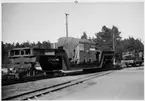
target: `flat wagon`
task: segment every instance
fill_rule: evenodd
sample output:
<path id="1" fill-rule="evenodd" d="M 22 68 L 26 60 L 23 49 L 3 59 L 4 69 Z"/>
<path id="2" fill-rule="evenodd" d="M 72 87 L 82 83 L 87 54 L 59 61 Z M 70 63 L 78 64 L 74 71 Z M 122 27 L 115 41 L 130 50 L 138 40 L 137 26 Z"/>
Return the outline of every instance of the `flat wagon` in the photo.
<path id="1" fill-rule="evenodd" d="M 44 72 L 48 73 L 52 72 L 57 73 L 62 73 L 62 71 L 70 71 L 82 69 L 82 70 L 87 71 L 91 69 L 101 68 L 105 68 L 109 69 L 113 67 L 113 63 L 114 51 L 108 50 L 104 51 L 98 50 L 96 50 L 95 43 L 92 42 L 86 39 L 81 39 L 69 37 L 63 37 L 58 39 L 57 47 L 59 48 L 55 49 L 49 49 L 31 48 L 27 47 L 23 48 L 16 48 L 9 51 L 9 58 L 14 68 L 27 68 L 31 67 L 36 68 L 40 67 Z"/>

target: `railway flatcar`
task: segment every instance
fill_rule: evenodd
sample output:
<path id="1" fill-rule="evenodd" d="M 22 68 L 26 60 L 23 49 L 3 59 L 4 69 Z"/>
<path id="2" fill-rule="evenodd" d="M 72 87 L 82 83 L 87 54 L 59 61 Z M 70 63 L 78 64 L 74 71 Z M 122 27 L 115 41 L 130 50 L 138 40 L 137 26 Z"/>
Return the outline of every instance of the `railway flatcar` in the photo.
<path id="1" fill-rule="evenodd" d="M 40 64 L 41 68 L 45 71 L 56 71 L 65 70 L 63 71 L 70 70 L 75 70 L 80 69 L 87 70 L 101 68 L 108 68 L 108 69 L 113 67 L 113 63 L 114 51 L 104 51 L 96 50 L 95 48 L 95 44 L 92 42 L 86 39 L 80 39 L 69 37 L 63 37 L 59 39 L 58 38 L 58 43 L 57 45 L 58 49 L 49 49 L 45 50 L 45 53 L 41 54 L 39 54 L 37 58 L 37 62 Z"/>
<path id="2" fill-rule="evenodd" d="M 85 71 L 92 69 L 103 68 L 108 68 L 108 69 L 113 67 L 113 63 L 114 51 L 108 51 L 110 50 L 105 51 L 97 50 L 95 48 L 95 43 L 92 42 L 86 39 L 81 39 L 69 37 L 63 37 L 58 39 L 57 47 L 59 48 L 55 49 L 49 49 L 31 48 L 28 47 L 24 48 L 16 48 L 10 51 L 9 52 L 9 58 L 11 62 L 15 68 L 25 68 L 32 67 L 32 63 L 35 68 L 40 67 L 44 72 L 48 73 L 52 72 L 59 73 L 63 71 L 81 70 L 79 69 L 81 69 Z"/>
<path id="3" fill-rule="evenodd" d="M 98 59 L 98 60 L 96 59 L 96 61 L 91 61 L 80 63 L 71 62 L 68 57 L 66 52 L 64 51 L 66 50 L 60 49 L 48 49 L 50 50 L 45 50 L 47 51 L 43 54 L 38 55 L 37 58 L 37 63 L 38 61 L 41 67 L 44 71 L 59 70 L 69 70 L 82 69 L 86 69 L 99 68 L 113 67 L 113 60 L 112 60 L 114 52 L 112 51 L 96 51 L 99 52 L 100 56 L 95 58 L 99 58 Z M 105 66 L 106 64 L 106 67 Z"/>

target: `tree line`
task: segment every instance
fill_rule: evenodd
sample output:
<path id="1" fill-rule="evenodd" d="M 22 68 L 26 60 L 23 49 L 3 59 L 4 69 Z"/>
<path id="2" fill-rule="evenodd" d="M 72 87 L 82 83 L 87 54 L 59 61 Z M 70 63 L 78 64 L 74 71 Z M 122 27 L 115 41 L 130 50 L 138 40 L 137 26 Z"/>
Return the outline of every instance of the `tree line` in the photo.
<path id="1" fill-rule="evenodd" d="M 83 32 L 83 36 L 82 34 L 81 39 L 87 39 L 94 42 L 96 45 L 96 49 L 103 50 L 113 50 L 113 33 L 114 35 L 115 53 L 116 59 L 120 60 L 122 56 L 122 52 L 128 51 L 132 51 L 134 50 L 138 52 L 142 51 L 143 53 L 144 49 L 144 45 L 141 41 L 140 39 L 134 39 L 133 37 L 125 38 L 127 39 L 122 39 L 121 35 L 120 37 L 121 32 L 119 30 L 116 26 L 114 26 L 111 28 L 109 28 L 105 26 L 103 26 L 101 30 L 102 31 L 100 31 L 96 33 L 95 32 L 95 37 L 88 37 L 86 32 Z M 8 59 L 8 50 L 10 50 L 14 48 L 18 48 L 27 47 L 50 49 L 51 47 L 50 41 L 48 40 L 49 41 L 44 41 L 42 42 L 38 41 L 37 43 L 26 41 L 28 42 L 18 43 L 19 42 L 15 43 L 5 43 L 1 42 L 2 46 L 2 63 L 6 63 Z"/>
<path id="2" fill-rule="evenodd" d="M 10 44 L 12 43 L 3 43 L 3 41 L 1 42 L 2 48 L 2 63 L 5 64 L 9 62 L 8 59 L 8 51 L 14 48 L 21 48 L 28 47 L 33 48 L 37 48 L 50 49 L 51 45 L 49 39 L 48 41 L 44 41 L 42 42 L 38 41 L 37 43 L 26 41 L 28 42 L 18 43 L 20 42 L 14 43 Z"/>
<path id="3" fill-rule="evenodd" d="M 144 45 L 141 41 L 140 39 L 136 39 L 132 37 L 126 38 L 127 39 L 122 39 L 121 35 L 120 37 L 121 32 L 119 30 L 116 26 L 114 26 L 111 28 L 109 28 L 105 26 L 103 26 L 100 32 L 95 33 L 95 37 L 91 38 L 89 36 L 89 39 L 86 32 L 83 32 L 83 36 L 82 34 L 81 39 L 88 39 L 94 42 L 95 42 L 96 46 L 96 49 L 103 50 L 113 50 L 113 33 L 114 35 L 115 56 L 117 60 L 121 60 L 122 56 L 122 52 L 131 51 L 139 52 L 143 52 L 144 50 Z"/>

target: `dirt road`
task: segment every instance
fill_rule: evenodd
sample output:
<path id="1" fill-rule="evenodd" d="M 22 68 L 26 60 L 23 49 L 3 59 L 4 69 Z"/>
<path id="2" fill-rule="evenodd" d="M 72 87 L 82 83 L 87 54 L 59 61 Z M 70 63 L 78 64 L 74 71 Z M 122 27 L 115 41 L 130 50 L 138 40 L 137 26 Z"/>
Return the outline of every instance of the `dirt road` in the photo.
<path id="1" fill-rule="evenodd" d="M 106 100 L 143 100 L 144 98 L 144 66 L 135 68 L 137 67 L 128 68 L 116 71 L 108 75 L 93 79 L 76 86 L 73 86 L 66 89 L 62 90 L 58 92 L 51 93 L 51 94 L 40 97 L 39 100 L 46 100 L 50 99 L 57 100 L 103 100 L 101 99 Z"/>

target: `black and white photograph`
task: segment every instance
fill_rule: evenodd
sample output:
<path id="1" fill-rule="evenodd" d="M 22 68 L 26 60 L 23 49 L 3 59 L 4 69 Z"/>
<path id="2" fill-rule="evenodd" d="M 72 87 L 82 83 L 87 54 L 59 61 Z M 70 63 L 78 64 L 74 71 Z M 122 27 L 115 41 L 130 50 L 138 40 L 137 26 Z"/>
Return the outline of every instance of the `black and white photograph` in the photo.
<path id="1" fill-rule="evenodd" d="M 144 1 L 139 1 L 117 2 L 113 1 L 109 2 L 105 1 L 85 0 L 70 0 L 66 1 L 60 0 L 47 0 L 49 1 L 39 0 L 30 2 L 21 0 L 20 1 L 16 0 L 15 2 L 7 0 L 7 1 L 2 0 L 1 5 L 1 82 L 1 100 L 5 101 L 6 100 L 26 100 L 30 101 L 41 100 L 144 100 Z"/>

